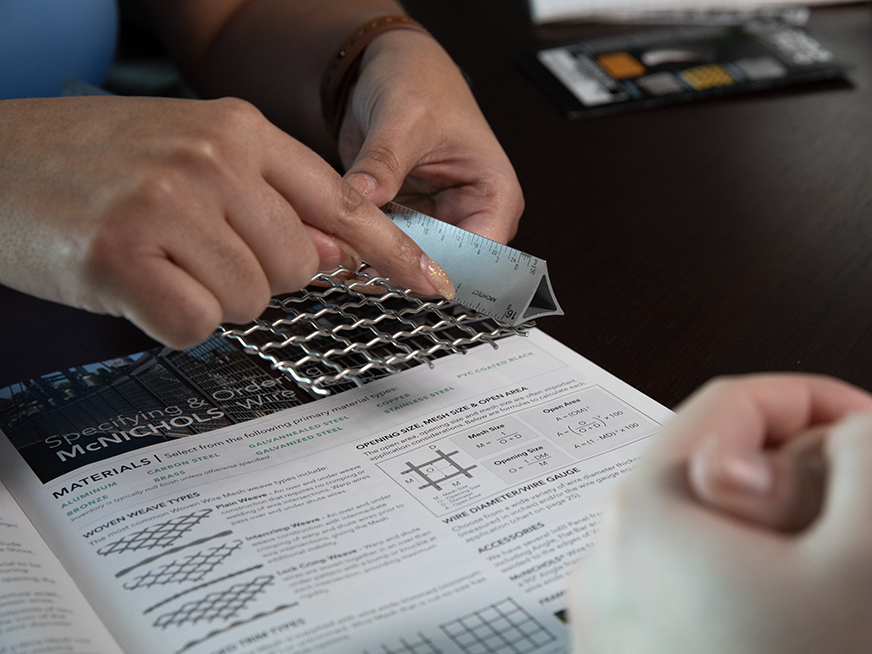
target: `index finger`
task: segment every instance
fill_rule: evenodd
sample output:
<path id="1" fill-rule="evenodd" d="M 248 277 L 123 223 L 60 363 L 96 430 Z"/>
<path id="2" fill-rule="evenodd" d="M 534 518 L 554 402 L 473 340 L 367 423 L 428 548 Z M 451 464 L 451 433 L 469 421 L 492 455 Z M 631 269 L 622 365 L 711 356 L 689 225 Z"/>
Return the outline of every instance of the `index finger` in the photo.
<path id="1" fill-rule="evenodd" d="M 454 295 L 454 287 L 449 277 L 438 263 L 429 258 L 417 244 L 405 234 L 376 206 L 364 198 L 335 171 L 328 163 L 315 153 L 282 133 L 281 147 L 270 149 L 274 156 L 268 160 L 263 174 L 265 179 L 284 196 L 303 222 L 314 227 L 351 245 L 365 261 L 390 278 L 394 285 L 428 295 L 439 294 L 449 299 Z"/>

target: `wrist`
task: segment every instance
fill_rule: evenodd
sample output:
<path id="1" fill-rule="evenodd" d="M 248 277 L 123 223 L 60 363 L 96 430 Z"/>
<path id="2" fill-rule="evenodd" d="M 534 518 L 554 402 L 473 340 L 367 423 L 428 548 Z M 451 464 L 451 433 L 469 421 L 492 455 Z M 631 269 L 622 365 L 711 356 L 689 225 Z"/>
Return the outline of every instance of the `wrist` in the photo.
<path id="1" fill-rule="evenodd" d="M 378 17 L 367 20 L 350 33 L 330 59 L 322 75 L 320 89 L 321 111 L 328 129 L 335 138 L 338 134 L 349 96 L 350 90 L 357 76 L 365 50 L 377 38 L 384 33 L 395 30 L 408 30 L 430 35 L 425 28 L 409 17 L 397 14 Z"/>

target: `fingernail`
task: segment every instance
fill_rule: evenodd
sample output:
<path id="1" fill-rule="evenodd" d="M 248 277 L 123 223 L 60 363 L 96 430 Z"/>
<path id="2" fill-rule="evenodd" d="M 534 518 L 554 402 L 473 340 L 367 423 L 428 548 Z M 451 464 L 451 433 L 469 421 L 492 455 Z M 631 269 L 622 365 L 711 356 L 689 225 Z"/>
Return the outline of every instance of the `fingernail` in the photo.
<path id="1" fill-rule="evenodd" d="M 372 176 L 362 173 L 355 173 L 346 177 L 346 181 L 364 198 L 368 198 L 375 189 L 377 184 L 376 180 Z"/>
<path id="2" fill-rule="evenodd" d="M 334 239 L 342 252 L 342 258 L 340 265 L 347 270 L 353 273 L 356 273 L 362 264 L 362 260 L 358 253 L 345 242 L 338 239 Z"/>
<path id="3" fill-rule="evenodd" d="M 446 299 L 450 300 L 454 297 L 456 290 L 453 283 L 443 268 L 437 263 L 425 255 L 423 255 L 421 261 L 422 267 L 430 282 L 436 291 Z"/>
<path id="4" fill-rule="evenodd" d="M 773 487 L 773 477 L 771 466 L 763 457 L 743 458 L 729 456 L 720 462 L 721 473 L 725 481 L 739 490 L 747 491 L 760 495 L 767 495 Z"/>
<path id="5" fill-rule="evenodd" d="M 348 244 L 340 239 L 330 236 L 330 240 L 336 245 L 337 251 L 326 258 L 320 260 L 318 272 L 324 272 L 331 273 L 341 267 L 351 272 L 356 272 L 361 265 L 362 261 L 358 253 Z"/>

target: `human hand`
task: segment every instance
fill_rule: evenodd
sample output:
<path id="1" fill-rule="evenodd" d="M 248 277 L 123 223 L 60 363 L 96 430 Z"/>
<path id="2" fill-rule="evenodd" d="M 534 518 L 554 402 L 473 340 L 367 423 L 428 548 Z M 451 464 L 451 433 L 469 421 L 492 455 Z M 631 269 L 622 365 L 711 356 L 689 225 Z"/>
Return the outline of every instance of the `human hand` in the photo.
<path id="1" fill-rule="evenodd" d="M 396 201 L 490 239 L 505 243 L 515 235 L 524 204 L 520 186 L 512 166 L 480 111 L 470 90 L 460 71 L 440 45 L 428 35 L 406 30 L 394 30 L 381 35 L 368 46 L 363 56 L 360 72 L 339 135 L 339 151 L 349 182 L 379 207 L 396 197 Z"/>
<path id="2" fill-rule="evenodd" d="M 576 653 L 626 654 L 691 652 L 695 654 L 763 654 L 835 652 L 850 654 L 868 651 L 872 630 L 866 615 L 872 588 L 872 414 L 851 412 L 872 410 L 872 397 L 846 384 L 823 377 L 774 375 L 711 382 L 683 405 L 606 509 L 594 549 L 578 566 L 569 581 L 567 604 Z M 824 467 L 824 493 L 819 513 L 809 518 L 809 508 L 789 497 L 809 477 L 802 471 L 811 459 L 796 439 L 818 441 Z"/>
<path id="3" fill-rule="evenodd" d="M 301 289 L 318 269 L 332 269 L 341 263 L 354 269 L 364 256 L 397 284 L 429 295 L 440 289 L 450 293 L 440 269 L 375 206 L 361 198 L 322 158 L 265 120 L 250 104 L 239 100 L 202 101 L 103 97 L 2 101 L 0 111 L 0 283 L 40 297 L 97 312 L 127 317 L 154 338 L 173 347 L 190 346 L 209 335 L 221 322 L 243 323 L 260 315 L 271 295 Z"/>

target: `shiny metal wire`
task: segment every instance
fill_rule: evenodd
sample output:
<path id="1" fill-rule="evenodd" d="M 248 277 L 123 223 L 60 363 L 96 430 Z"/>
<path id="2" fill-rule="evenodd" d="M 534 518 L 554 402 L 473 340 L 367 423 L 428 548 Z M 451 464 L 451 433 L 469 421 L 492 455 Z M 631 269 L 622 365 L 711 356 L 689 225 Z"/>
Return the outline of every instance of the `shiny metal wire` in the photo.
<path id="1" fill-rule="evenodd" d="M 339 269 L 331 273 L 320 273 L 314 277 L 310 286 L 298 292 L 273 299 L 263 316 L 247 326 L 221 326 L 221 336 L 237 340 L 247 352 L 269 361 L 272 366 L 288 375 L 299 385 L 319 395 L 326 395 L 350 382 L 361 387 L 365 382 L 422 363 L 433 366 L 433 360 L 446 354 L 464 352 L 471 346 L 487 342 L 496 349 L 498 339 L 511 334 L 524 335 L 535 325 L 531 322 L 512 327 L 450 301 L 420 299 L 403 290 L 393 288 L 386 278 Z"/>

